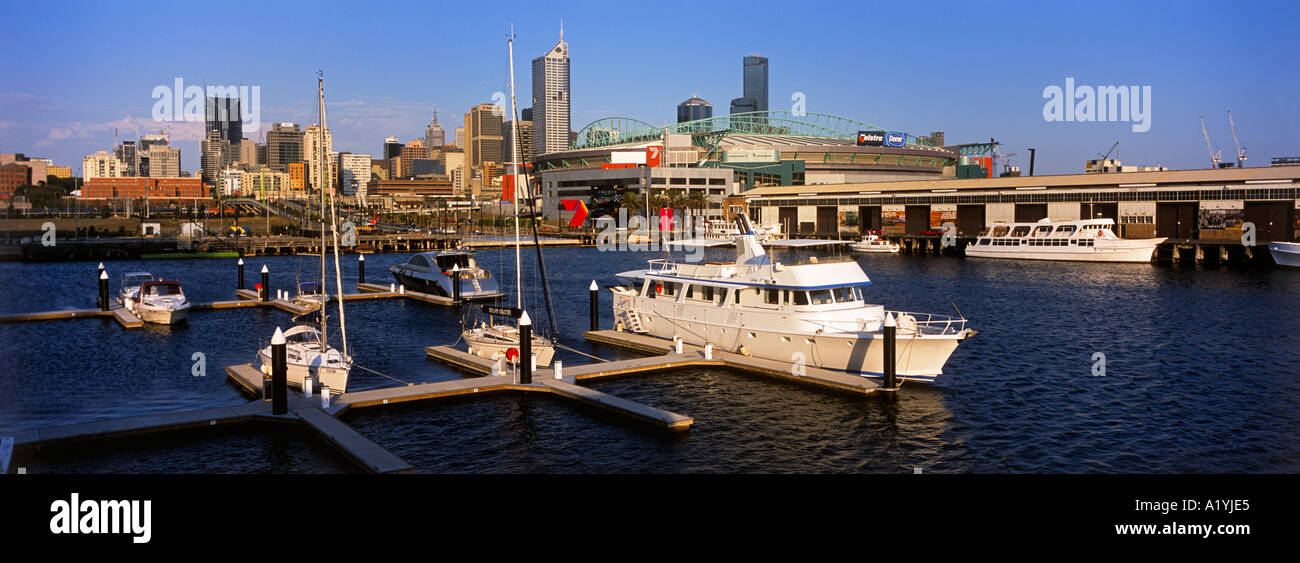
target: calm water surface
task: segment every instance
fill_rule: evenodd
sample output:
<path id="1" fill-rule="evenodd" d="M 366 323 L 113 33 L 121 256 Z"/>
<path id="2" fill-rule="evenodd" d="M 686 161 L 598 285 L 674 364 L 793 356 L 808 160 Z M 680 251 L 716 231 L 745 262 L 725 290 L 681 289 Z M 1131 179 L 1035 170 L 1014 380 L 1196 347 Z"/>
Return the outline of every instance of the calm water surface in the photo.
<path id="1" fill-rule="evenodd" d="M 1300 464 L 1300 270 L 1176 269 L 1146 265 L 1031 263 L 911 256 L 871 256 L 858 259 L 873 281 L 868 299 L 894 309 L 950 314 L 957 307 L 980 333 L 957 348 L 936 385 L 906 384 L 896 400 L 856 398 L 724 370 L 695 370 L 586 383 L 604 392 L 694 417 L 695 425 L 685 435 L 670 435 L 558 399 L 506 394 L 351 411 L 345 421 L 425 472 L 512 473 L 547 472 L 680 473 L 701 472 L 912 472 L 1120 472 L 1197 473 L 1296 472 Z M 248 400 L 225 380 L 224 366 L 248 362 L 277 326 L 291 326 L 289 314 L 268 308 L 193 312 L 188 325 L 124 330 L 108 318 L 0 324 L 0 432 L 151 413 L 239 404 Z M 348 472 L 356 469 L 297 427 L 248 425 L 28 453 L 19 460 L 33 472 Z M 348 337 L 358 364 L 405 382 L 452 380 L 464 375 L 425 358 L 423 347 L 454 342 L 460 333 L 455 310 L 402 300 L 348 302 Z M 608 359 L 628 357 L 621 351 L 585 344 L 588 283 L 614 283 L 613 273 L 643 266 L 647 253 L 603 253 L 589 247 L 545 250 L 560 326 L 568 345 Z M 0 264 L 0 314 L 94 307 L 95 263 Z M 235 259 L 107 262 L 114 293 L 122 273 L 138 270 L 180 280 L 194 302 L 234 299 Z M 246 282 L 252 286 L 263 263 L 271 269 L 272 287 L 286 289 L 317 275 L 317 261 L 307 257 L 246 258 Z M 512 284 L 513 251 L 485 250 L 479 261 Z M 367 280 L 389 284 L 388 266 L 410 255 L 367 255 Z M 394 380 L 357 370 L 349 384 L 354 390 L 389 386 Z M 343 258 L 347 288 L 356 283 L 356 257 Z M 1105 377 L 1093 376 L 1095 353 L 1105 355 Z M 204 356 L 206 376 L 193 376 L 196 353 Z M 559 356 L 569 366 L 589 360 L 562 350 Z"/>

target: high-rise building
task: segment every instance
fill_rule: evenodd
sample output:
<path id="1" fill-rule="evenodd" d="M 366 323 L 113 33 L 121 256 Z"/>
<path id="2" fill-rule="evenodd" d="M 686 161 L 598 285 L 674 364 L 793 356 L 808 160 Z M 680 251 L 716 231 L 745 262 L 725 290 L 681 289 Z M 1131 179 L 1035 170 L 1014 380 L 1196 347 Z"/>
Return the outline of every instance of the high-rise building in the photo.
<path id="1" fill-rule="evenodd" d="M 258 164 L 258 145 L 254 140 L 244 139 L 239 142 L 238 151 L 238 161 L 252 165 Z"/>
<path id="2" fill-rule="evenodd" d="M 504 162 L 508 163 L 511 159 L 510 144 L 513 134 L 517 134 L 517 156 L 520 163 L 527 163 L 532 161 L 532 147 L 533 125 L 531 121 L 521 119 L 517 121 L 509 121 L 502 124 L 502 151 Z"/>
<path id="3" fill-rule="evenodd" d="M 398 141 L 398 138 L 394 136 L 390 136 L 385 139 L 382 152 L 383 158 L 385 161 L 395 156 L 399 156 L 404 145 Z"/>
<path id="4" fill-rule="evenodd" d="M 356 195 L 361 201 L 365 198 L 371 177 L 371 156 L 367 154 L 357 154 L 342 152 L 338 154 L 339 188 L 344 195 Z"/>
<path id="5" fill-rule="evenodd" d="M 431 123 L 427 126 L 425 134 L 425 146 L 431 151 L 436 148 L 443 146 L 445 143 L 445 129 L 439 124 L 437 116 L 437 108 L 435 107 Z"/>
<path id="6" fill-rule="evenodd" d="M 205 109 L 205 128 L 207 132 L 218 131 L 220 140 L 224 140 L 234 145 L 238 145 L 243 138 L 242 131 L 242 120 L 240 110 L 240 99 L 224 97 L 207 97 Z"/>
<path id="7" fill-rule="evenodd" d="M 138 152 L 146 152 L 153 146 L 169 146 L 169 141 L 167 135 L 159 133 L 161 134 L 150 134 L 142 136 L 139 140 L 137 148 Z M 142 173 L 140 176 L 144 176 Z"/>
<path id="8" fill-rule="evenodd" d="M 533 123 L 532 152 L 534 156 L 565 150 L 569 147 L 569 134 L 571 129 L 570 110 L 570 62 L 567 43 L 563 39 L 562 27 L 559 41 L 544 55 L 532 60 L 532 119 Z"/>
<path id="9" fill-rule="evenodd" d="M 304 162 L 292 162 L 286 164 L 286 169 L 289 176 L 289 190 L 296 192 L 305 192 L 306 180 L 306 173 L 305 169 L 306 165 Z"/>
<path id="10" fill-rule="evenodd" d="M 114 148 L 114 154 L 123 167 L 122 176 L 135 176 L 137 172 L 138 158 L 136 141 L 123 141 L 119 146 Z"/>
<path id="11" fill-rule="evenodd" d="M 170 147 L 165 144 L 151 144 L 148 149 L 140 153 L 138 157 L 139 161 L 138 176 L 142 177 L 163 178 L 174 178 L 181 177 L 180 164 L 181 160 L 180 149 Z"/>
<path id="12" fill-rule="evenodd" d="M 743 58 L 743 97 L 753 98 L 758 111 L 765 111 L 769 110 L 768 99 L 768 58 L 753 54 Z"/>
<path id="13" fill-rule="evenodd" d="M 88 179 L 95 178 L 122 178 L 122 163 L 118 161 L 116 156 L 109 155 L 108 151 L 99 151 L 82 159 L 82 178 Z"/>
<path id="14" fill-rule="evenodd" d="M 326 178 L 328 171 L 327 160 L 323 161 L 322 158 L 327 158 L 332 149 L 332 135 L 327 127 L 322 134 L 320 125 L 308 125 L 303 134 L 303 142 L 302 146 L 303 156 L 302 160 L 307 163 L 308 187 L 313 190 L 318 190 L 325 186 L 331 186 L 332 182 Z"/>
<path id="15" fill-rule="evenodd" d="M 498 107 L 491 104 L 480 104 L 470 109 L 470 113 L 466 114 L 466 129 L 467 133 L 465 154 L 467 164 L 472 167 L 479 166 L 485 162 L 494 162 L 499 163 L 503 161 L 502 148 L 502 116 Z"/>
<path id="16" fill-rule="evenodd" d="M 749 97 L 734 98 L 730 104 L 730 113 L 733 114 L 758 111 L 757 101 Z"/>
<path id="17" fill-rule="evenodd" d="M 228 167 L 230 163 L 234 161 L 230 142 L 221 137 L 221 131 L 214 129 L 208 129 L 205 139 L 201 143 L 201 177 L 204 184 L 210 187 L 220 187 L 220 173 Z"/>
<path id="18" fill-rule="evenodd" d="M 677 122 L 681 123 L 685 122 L 711 118 L 713 114 L 711 104 L 695 95 L 677 106 Z"/>
<path id="19" fill-rule="evenodd" d="M 303 162 L 304 158 L 303 149 L 303 132 L 298 124 L 292 123 L 275 123 L 270 131 L 266 133 L 267 154 L 266 163 L 273 170 L 287 173 L 289 164 Z"/>
<path id="20" fill-rule="evenodd" d="M 400 178 L 412 178 L 415 174 L 412 168 L 414 161 L 418 159 L 423 160 L 428 158 L 428 151 L 424 144 L 423 140 L 417 139 L 406 144 L 401 151 Z"/>

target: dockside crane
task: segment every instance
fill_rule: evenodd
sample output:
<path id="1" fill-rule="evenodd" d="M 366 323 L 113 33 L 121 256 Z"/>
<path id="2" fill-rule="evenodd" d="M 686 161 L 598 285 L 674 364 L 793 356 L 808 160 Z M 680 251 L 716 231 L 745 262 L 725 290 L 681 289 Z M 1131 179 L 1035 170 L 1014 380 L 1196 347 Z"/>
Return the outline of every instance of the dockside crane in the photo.
<path id="1" fill-rule="evenodd" d="M 1208 136 L 1208 132 L 1204 123 L 1203 116 L 1199 116 L 1201 126 L 1209 154 L 1212 161 L 1212 168 L 1218 168 L 1220 160 L 1221 151 L 1215 152 L 1212 147 L 1210 140 Z"/>
<path id="2" fill-rule="evenodd" d="M 1234 144 L 1234 148 L 1236 153 L 1237 163 L 1237 168 L 1242 168 L 1246 159 L 1246 149 L 1240 145 L 1235 128 L 1235 124 L 1232 118 L 1231 112 L 1229 109 L 1228 116 Z"/>
<path id="3" fill-rule="evenodd" d="M 1097 153 L 1101 158 L 1101 163 L 1104 167 L 1105 162 L 1118 146 L 1119 142 L 1120 141 L 1116 141 L 1108 150 L 1105 154 Z"/>

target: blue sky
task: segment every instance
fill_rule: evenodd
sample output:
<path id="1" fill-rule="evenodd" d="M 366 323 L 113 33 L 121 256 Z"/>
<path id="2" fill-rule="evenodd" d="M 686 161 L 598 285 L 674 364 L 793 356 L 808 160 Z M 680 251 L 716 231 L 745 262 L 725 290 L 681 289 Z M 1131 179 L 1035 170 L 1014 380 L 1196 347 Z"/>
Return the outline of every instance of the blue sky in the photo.
<path id="1" fill-rule="evenodd" d="M 347 2 L 262 2 L 203 3 L 57 2 L 9 6 L 10 29 L 0 38 L 7 69 L 0 86 L 0 152 L 24 152 L 79 169 L 81 156 L 112 145 L 114 125 L 125 139 L 135 137 L 130 114 L 147 134 L 167 125 L 151 122 L 153 88 L 182 78 L 188 84 L 247 84 L 261 87 L 261 121 L 314 122 L 315 70 L 323 68 L 335 149 L 376 154 L 389 134 L 406 141 L 421 137 L 436 104 L 449 139 L 469 107 L 507 89 L 506 36 L 512 21 L 517 35 L 515 65 L 521 109 L 530 96 L 530 61 L 557 41 L 561 17 L 570 47 L 574 130 L 602 117 L 627 116 L 658 124 L 675 120 L 675 105 L 696 93 L 726 114 L 730 99 L 741 95 L 741 58 L 754 52 L 770 58 L 770 108 L 789 109 L 794 92 L 804 93 L 808 111 L 839 115 L 916 135 L 945 130 L 948 143 L 1000 140 L 1014 163 L 1027 170 L 1028 146 L 1038 147 L 1037 174 L 1072 173 L 1117 141 L 1119 157 L 1127 164 L 1160 164 L 1173 168 L 1205 168 L 1209 160 L 1197 116 L 1204 114 L 1212 141 L 1229 161 L 1233 150 L 1225 112 L 1230 109 L 1253 166 L 1267 165 L 1269 157 L 1300 155 L 1297 58 L 1300 48 L 1294 38 L 1300 3 L 1292 2 L 712 2 Z M 1150 85 L 1151 129 L 1135 134 L 1127 122 L 1048 122 L 1043 119 L 1044 87 L 1064 84 L 1069 76 L 1079 85 Z M 187 171 L 198 168 L 201 125 L 174 122 L 171 130 Z"/>

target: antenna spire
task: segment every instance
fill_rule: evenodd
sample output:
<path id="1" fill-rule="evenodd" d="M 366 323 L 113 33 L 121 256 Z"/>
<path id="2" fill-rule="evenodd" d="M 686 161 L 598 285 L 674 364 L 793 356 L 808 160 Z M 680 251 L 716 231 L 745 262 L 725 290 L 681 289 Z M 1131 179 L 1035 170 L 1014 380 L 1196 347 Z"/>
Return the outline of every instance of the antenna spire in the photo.
<path id="1" fill-rule="evenodd" d="M 564 35 L 563 28 L 563 21 L 561 18 L 560 23 L 560 40 L 562 43 L 564 39 L 563 36 Z"/>

